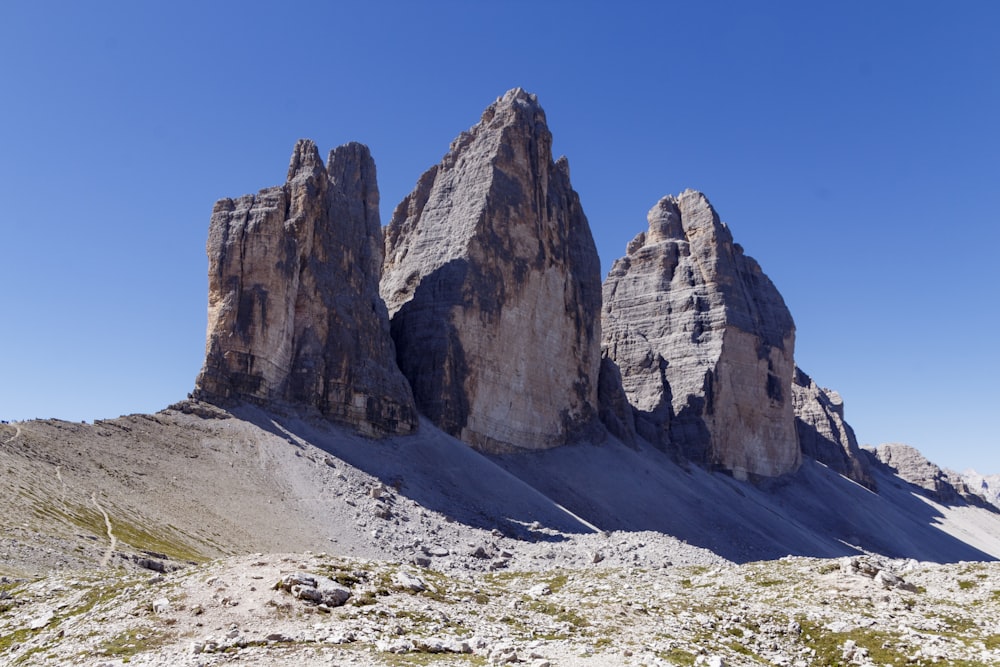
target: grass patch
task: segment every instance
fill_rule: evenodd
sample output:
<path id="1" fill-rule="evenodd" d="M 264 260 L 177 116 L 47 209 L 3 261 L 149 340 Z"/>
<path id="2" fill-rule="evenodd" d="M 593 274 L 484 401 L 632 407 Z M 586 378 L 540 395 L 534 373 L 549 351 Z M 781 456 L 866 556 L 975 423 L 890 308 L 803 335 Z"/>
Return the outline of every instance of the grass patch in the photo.
<path id="1" fill-rule="evenodd" d="M 532 610 L 552 617 L 559 622 L 567 623 L 577 629 L 591 626 L 589 621 L 575 611 L 553 603 L 532 600 L 527 603 L 528 608 Z"/>
<path id="2" fill-rule="evenodd" d="M 687 667 L 695 664 L 696 654 L 676 648 L 668 651 L 662 651 L 657 653 L 658 657 L 666 660 L 674 665 Z"/>
<path id="3" fill-rule="evenodd" d="M 167 637 L 165 633 L 161 633 L 147 628 L 140 628 L 126 631 L 102 644 L 98 649 L 99 654 L 110 657 L 123 658 L 123 662 L 127 662 L 131 656 L 160 647 L 166 642 Z"/>
<path id="4" fill-rule="evenodd" d="M 420 652 L 410 652 L 403 654 L 384 653 L 379 656 L 381 663 L 393 667 L 401 667 L 425 665 L 439 665 L 443 664 L 454 665 L 484 666 L 488 664 L 484 656 L 460 654 L 436 654 Z"/>
<path id="5" fill-rule="evenodd" d="M 165 554 L 174 560 L 200 562 L 207 560 L 198 551 L 176 536 L 170 535 L 166 531 L 154 533 L 141 526 L 125 521 L 122 517 L 109 514 L 113 533 L 119 541 L 140 550 Z M 46 522 L 54 520 L 69 524 L 103 538 L 107 536 L 107 528 L 102 514 L 93 507 L 71 503 L 54 504 L 32 496 L 33 505 L 32 510 L 36 516 Z"/>
<path id="6" fill-rule="evenodd" d="M 833 632 L 814 622 L 799 617 L 798 621 L 802 629 L 801 637 L 806 646 L 815 651 L 814 664 L 833 665 L 843 664 L 843 644 L 851 639 L 857 646 L 867 650 L 870 661 L 876 664 L 907 664 L 907 654 L 883 646 L 891 646 L 898 640 L 897 636 L 888 633 L 859 628 L 844 632 Z"/>

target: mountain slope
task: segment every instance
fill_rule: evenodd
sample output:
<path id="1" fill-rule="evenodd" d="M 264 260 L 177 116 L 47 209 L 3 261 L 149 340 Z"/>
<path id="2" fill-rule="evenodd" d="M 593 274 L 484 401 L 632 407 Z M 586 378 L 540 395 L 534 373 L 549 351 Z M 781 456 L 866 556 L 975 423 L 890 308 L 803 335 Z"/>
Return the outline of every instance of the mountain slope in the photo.
<path id="1" fill-rule="evenodd" d="M 554 562 L 581 566 L 602 551 L 602 557 L 647 563 L 714 561 L 716 555 L 739 562 L 795 555 L 829 557 L 869 551 L 927 561 L 992 560 L 1000 555 L 1000 514 L 961 503 L 949 506 L 930 500 L 920 489 L 878 468 L 878 495 L 811 461 L 797 473 L 759 486 L 693 466 L 682 467 L 654 447 L 629 448 L 610 438 L 602 445 L 579 445 L 544 451 L 488 458 L 423 421 L 418 434 L 374 441 L 324 421 L 277 414 L 246 405 L 228 413 L 202 404 L 188 403 L 154 415 L 134 415 L 91 425 L 52 421 L 26 422 L 0 427 L 0 461 L 6 473 L 0 496 L 3 505 L 0 574 L 23 576 L 58 568 L 92 567 L 110 559 L 111 564 L 167 568 L 223 555 L 263 551 L 333 550 L 342 555 L 386 558 L 472 568 L 533 568 Z M 117 542 L 110 557 L 108 523 Z"/>

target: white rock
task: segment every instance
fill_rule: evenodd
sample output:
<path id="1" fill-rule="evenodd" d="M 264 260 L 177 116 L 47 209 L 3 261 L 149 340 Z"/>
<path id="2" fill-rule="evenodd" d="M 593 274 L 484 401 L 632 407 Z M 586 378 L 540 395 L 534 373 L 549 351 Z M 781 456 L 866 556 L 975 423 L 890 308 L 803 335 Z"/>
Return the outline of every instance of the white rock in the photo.
<path id="1" fill-rule="evenodd" d="M 401 588 L 410 590 L 415 592 L 419 592 L 427 590 L 427 584 L 421 578 L 403 571 L 399 571 L 392 575 L 392 582 Z"/>

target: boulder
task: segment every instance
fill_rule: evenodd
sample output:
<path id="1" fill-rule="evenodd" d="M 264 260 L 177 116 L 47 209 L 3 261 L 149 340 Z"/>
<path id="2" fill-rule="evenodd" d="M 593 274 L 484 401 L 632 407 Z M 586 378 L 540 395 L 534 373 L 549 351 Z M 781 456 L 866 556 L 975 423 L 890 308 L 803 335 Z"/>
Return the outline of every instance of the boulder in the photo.
<path id="1" fill-rule="evenodd" d="M 793 378 L 792 394 L 796 428 L 802 453 L 826 465 L 832 469 L 872 490 L 876 490 L 876 484 L 871 473 L 868 457 L 863 455 L 858 445 L 854 431 L 844 419 L 844 408 L 843 401 L 837 392 L 819 387 L 808 375 L 796 366 Z"/>
<path id="2" fill-rule="evenodd" d="M 389 310 L 399 365 L 412 385 L 418 409 L 442 429 L 478 449 L 495 452 L 551 448 L 585 438 L 597 422 L 597 396 L 600 361 L 600 260 L 577 194 L 571 187 L 567 160 L 552 161 L 552 137 L 537 97 L 515 88 L 486 108 L 479 123 L 455 139 L 444 159 L 421 176 L 414 191 L 399 204 L 386 231 L 386 259 L 380 290 Z"/>
<path id="3" fill-rule="evenodd" d="M 211 220 L 207 249 L 209 260 L 209 308 L 206 361 L 196 382 L 195 397 L 214 404 L 244 400 L 266 405 L 288 405 L 312 407 L 331 420 L 352 426 L 366 435 L 409 433 L 417 427 L 417 414 L 409 386 L 396 365 L 386 308 L 377 291 L 383 256 L 375 166 L 367 148 L 354 142 L 331 151 L 325 167 L 313 142 L 301 139 L 295 147 L 285 184 L 235 199 L 217 201 Z"/>
<path id="4" fill-rule="evenodd" d="M 772 477 L 797 470 L 801 460 L 795 428 L 791 388 L 793 369 L 794 323 L 778 291 L 753 259 L 745 255 L 704 195 L 689 190 L 676 197 L 663 197 L 648 214 L 648 229 L 628 244 L 626 256 L 615 262 L 605 282 L 602 322 L 604 353 L 620 370 L 623 389 L 634 410 L 638 434 L 677 451 L 685 459 L 731 471 L 738 479 L 753 476 Z"/>

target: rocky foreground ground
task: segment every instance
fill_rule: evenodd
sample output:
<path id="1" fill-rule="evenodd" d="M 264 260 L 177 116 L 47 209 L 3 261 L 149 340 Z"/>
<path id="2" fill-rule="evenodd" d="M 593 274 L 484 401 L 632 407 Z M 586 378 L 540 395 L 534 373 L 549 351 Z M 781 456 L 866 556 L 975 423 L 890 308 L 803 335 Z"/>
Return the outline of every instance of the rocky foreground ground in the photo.
<path id="1" fill-rule="evenodd" d="M 560 665 L 1000 665 L 1000 563 L 991 562 L 995 514 L 979 508 L 941 506 L 895 478 L 880 477 L 881 496 L 819 468 L 768 492 L 725 476 L 676 466 L 655 453 L 608 445 L 567 451 L 506 469 L 424 424 L 422 436 L 375 442 L 303 420 L 250 410 L 237 416 L 196 404 L 85 425 L 52 420 L 0 425 L 0 616 L 0 665 L 489 665 L 493 664 Z M 838 525 L 866 519 L 915 559 L 885 559 L 843 541 L 842 558 L 742 558 L 820 539 L 814 555 L 826 555 Z M 687 531 L 686 542 L 661 530 L 643 530 L 674 516 Z M 890 510 L 903 502 L 924 511 L 923 525 Z M 628 530 L 613 530 L 611 507 L 632 521 Z M 987 554 L 957 541 L 956 535 L 992 548 Z M 566 495 L 565 507 L 538 489 Z M 602 464 L 582 467 L 582 451 Z M 586 492 L 590 505 L 568 492 Z M 747 549 L 724 548 L 742 539 Z"/>
<path id="2" fill-rule="evenodd" d="M 681 565 L 641 568 L 604 563 L 595 551 L 596 562 L 582 568 L 549 567 L 529 571 L 450 568 L 447 554 L 429 555 L 430 569 L 409 563 L 343 558 L 326 554 L 259 554 L 221 559 L 163 574 L 112 569 L 58 574 L 31 581 L 4 578 L 0 588 L 0 660 L 6 665 L 423 665 L 777 665 L 1000 665 L 1000 563 L 963 563 L 944 565 L 862 556 L 833 559 L 794 558 L 745 564 Z"/>

